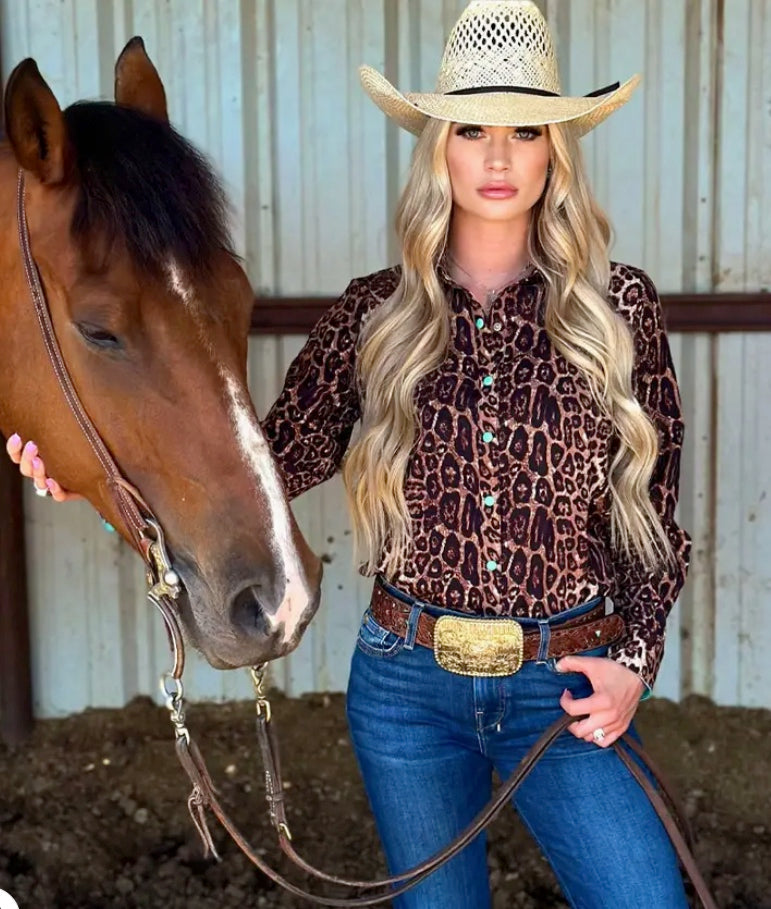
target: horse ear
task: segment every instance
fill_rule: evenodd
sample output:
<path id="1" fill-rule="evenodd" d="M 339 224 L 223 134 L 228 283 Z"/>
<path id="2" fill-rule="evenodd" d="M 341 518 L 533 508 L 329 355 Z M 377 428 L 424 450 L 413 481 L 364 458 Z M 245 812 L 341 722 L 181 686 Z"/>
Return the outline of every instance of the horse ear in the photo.
<path id="1" fill-rule="evenodd" d="M 146 52 L 143 39 L 136 35 L 126 44 L 115 65 L 115 83 L 114 92 L 116 104 L 133 108 L 162 121 L 168 121 L 166 98 L 164 87 L 156 69 Z"/>
<path id="2" fill-rule="evenodd" d="M 62 183 L 67 176 L 72 158 L 72 154 L 64 116 L 52 91 L 41 75 L 34 60 L 28 57 L 14 69 L 7 83 L 4 103 L 6 132 L 18 164 L 26 170 L 36 175 L 42 183 L 51 185 Z"/>

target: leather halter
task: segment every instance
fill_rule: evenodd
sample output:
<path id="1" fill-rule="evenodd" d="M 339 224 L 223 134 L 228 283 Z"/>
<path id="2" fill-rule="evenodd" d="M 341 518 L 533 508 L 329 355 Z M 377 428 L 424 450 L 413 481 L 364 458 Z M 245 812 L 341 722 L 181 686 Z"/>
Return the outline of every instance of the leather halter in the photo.
<path id="1" fill-rule="evenodd" d="M 183 697 L 184 644 L 174 603 L 183 587 L 169 560 L 161 525 L 137 489 L 125 479 L 85 410 L 71 380 L 54 331 L 39 272 L 31 253 L 25 205 L 24 171 L 18 171 L 17 208 L 19 241 L 26 279 L 50 362 L 69 406 L 107 478 L 107 486 L 124 523 L 126 534 L 144 559 L 147 567 L 148 597 L 163 615 L 173 652 L 173 669 L 162 676 L 161 685 L 174 728 L 176 753 L 193 786 L 187 805 L 207 851 L 219 859 L 204 814 L 208 807 L 249 860 L 271 880 L 294 895 L 321 906 L 370 906 L 385 903 L 419 883 L 460 851 L 498 815 L 546 751 L 569 725 L 581 717 L 564 716 L 549 727 L 539 738 L 512 775 L 480 813 L 450 844 L 427 860 L 404 873 L 375 881 L 351 880 L 322 872 L 306 862 L 294 849 L 286 815 L 278 747 L 269 702 L 262 689 L 265 665 L 251 668 L 255 688 L 258 738 L 265 766 L 266 796 L 281 850 L 304 872 L 325 882 L 362 890 L 380 890 L 375 895 L 341 898 L 319 896 L 303 890 L 272 869 L 247 842 L 220 803 L 205 763 L 186 726 Z M 617 740 L 612 746 L 651 800 L 705 909 L 718 909 L 692 857 L 690 832 L 685 817 L 665 780 L 642 748 L 628 734 L 623 736 L 624 746 Z M 652 785 L 627 749 L 631 750 L 656 779 L 663 795 Z"/>
<path id="2" fill-rule="evenodd" d="M 137 489 L 125 479 L 79 399 L 63 358 L 53 327 L 50 313 L 38 270 L 31 252 L 25 201 L 25 184 L 24 171 L 19 169 L 17 185 L 17 216 L 19 243 L 26 280 L 46 350 L 54 372 L 68 405 L 91 449 L 105 473 L 109 492 L 123 521 L 127 537 L 142 556 L 147 566 L 148 596 L 159 609 L 164 619 L 174 652 L 174 663 L 172 674 L 180 679 L 184 669 L 184 650 L 181 633 L 171 601 L 178 597 L 181 589 L 179 578 L 172 568 L 169 560 L 161 525 Z"/>

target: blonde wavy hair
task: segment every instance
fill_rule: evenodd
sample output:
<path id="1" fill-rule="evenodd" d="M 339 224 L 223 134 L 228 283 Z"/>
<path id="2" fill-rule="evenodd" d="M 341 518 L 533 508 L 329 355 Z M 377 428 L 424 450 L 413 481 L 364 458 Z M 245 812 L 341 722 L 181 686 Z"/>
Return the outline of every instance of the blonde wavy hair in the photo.
<path id="1" fill-rule="evenodd" d="M 353 521 L 356 552 L 369 574 L 382 565 L 387 577 L 398 573 L 412 543 L 411 524 L 404 493 L 406 469 L 417 432 L 415 394 L 418 383 L 444 361 L 449 341 L 448 306 L 435 268 L 446 247 L 452 208 L 451 185 L 444 152 L 451 123 L 430 119 L 417 142 L 408 179 L 399 202 L 396 225 L 403 255 L 401 280 L 393 295 L 374 312 L 362 330 L 356 375 L 363 396 L 361 430 L 344 463 L 343 477 Z M 640 561 L 646 570 L 653 570 L 671 558 L 673 549 L 650 499 L 649 485 L 658 452 L 657 431 L 635 398 L 632 387 L 634 348 L 630 327 L 608 302 L 610 226 L 589 189 L 578 139 L 566 128 L 553 124 L 548 128 L 552 172 L 544 193 L 532 212 L 529 237 L 529 256 L 546 278 L 546 330 L 557 350 L 586 376 L 597 404 L 613 424 L 617 445 L 608 473 L 611 498 L 611 544 L 620 555 Z"/>

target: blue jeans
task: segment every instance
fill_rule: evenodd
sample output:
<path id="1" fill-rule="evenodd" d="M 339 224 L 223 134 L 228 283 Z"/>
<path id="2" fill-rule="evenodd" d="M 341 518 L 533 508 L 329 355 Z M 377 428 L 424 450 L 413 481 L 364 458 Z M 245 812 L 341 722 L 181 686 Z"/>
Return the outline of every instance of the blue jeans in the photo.
<path id="1" fill-rule="evenodd" d="M 391 873 L 398 873 L 426 859 L 452 840 L 490 799 L 493 769 L 505 781 L 544 729 L 563 714 L 558 700 L 566 687 L 578 698 L 592 693 L 584 674 L 556 672 L 553 660 L 527 661 L 517 673 L 503 678 L 478 678 L 456 675 L 438 666 L 432 651 L 414 643 L 415 626 L 420 608 L 438 615 L 450 612 L 421 604 L 414 606 L 406 639 L 382 628 L 367 611 L 362 620 L 350 673 L 347 708 L 351 737 Z M 543 757 L 513 798 L 516 810 L 549 861 L 571 906 L 589 909 L 686 909 L 687 903 L 675 853 L 665 831 L 643 791 L 614 752 L 580 740 L 566 731 Z M 454 859 L 393 903 L 399 909 L 486 909 L 491 905 L 486 854 L 486 836 L 482 833 Z M 540 627 L 543 656 L 550 627 L 597 604 L 596 600 L 548 620 L 521 620 L 527 627 Z M 603 648 L 585 654 L 604 656 Z"/>

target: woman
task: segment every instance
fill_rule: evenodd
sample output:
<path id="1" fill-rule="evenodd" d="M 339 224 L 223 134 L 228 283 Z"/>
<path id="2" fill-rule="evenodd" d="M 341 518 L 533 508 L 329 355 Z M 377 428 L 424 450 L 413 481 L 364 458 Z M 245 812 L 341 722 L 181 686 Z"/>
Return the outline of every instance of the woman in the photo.
<path id="1" fill-rule="evenodd" d="M 404 96 L 370 68 L 361 70 L 364 88 L 389 116 L 420 136 L 397 216 L 403 264 L 354 281 L 312 332 L 264 426 L 294 496 L 342 469 L 364 573 L 378 576 L 352 661 L 347 706 L 351 735 L 392 873 L 421 861 L 455 836 L 490 798 L 492 770 L 507 778 L 534 741 L 562 712 L 581 717 L 537 765 L 515 798 L 516 808 L 549 860 L 572 907 L 686 907 L 674 852 L 646 797 L 609 745 L 629 729 L 639 701 L 654 682 L 663 651 L 666 617 L 685 579 L 689 541 L 674 521 L 683 428 L 679 398 L 655 287 L 643 272 L 608 259 L 609 229 L 588 188 L 577 139 L 629 99 L 638 79 L 580 98 L 562 97 L 549 30 L 535 4 L 516 0 L 471 3 L 449 36 L 436 93 Z M 401 907 L 481 909 L 490 905 L 484 835 L 396 904 Z M 41 489 L 46 487 L 44 463 L 16 439 L 8 450 Z M 615 615 L 605 616 L 605 596 L 613 599 Z M 356 422 L 362 429 L 344 460 Z M 66 495 L 48 481 L 56 499 Z"/>

